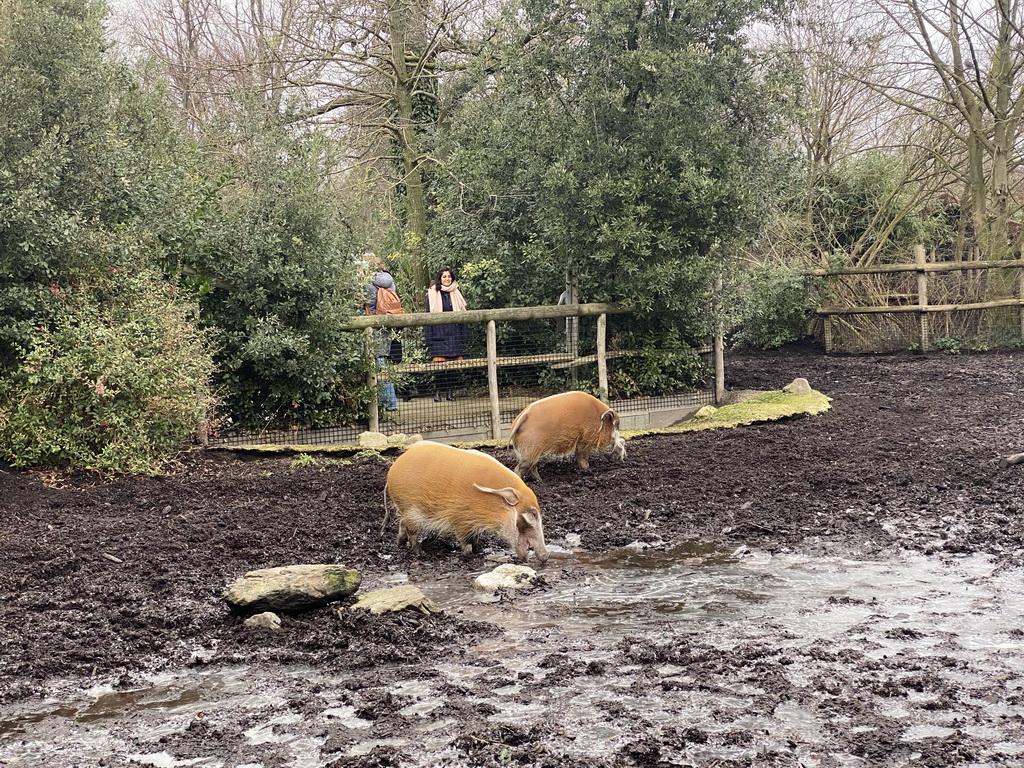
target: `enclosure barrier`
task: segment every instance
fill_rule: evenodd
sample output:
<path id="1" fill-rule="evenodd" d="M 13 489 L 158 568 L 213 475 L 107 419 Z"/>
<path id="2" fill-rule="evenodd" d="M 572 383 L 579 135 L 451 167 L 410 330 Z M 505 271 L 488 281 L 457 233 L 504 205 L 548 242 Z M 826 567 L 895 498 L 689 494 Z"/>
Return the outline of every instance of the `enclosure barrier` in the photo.
<path id="1" fill-rule="evenodd" d="M 616 349 L 607 316 L 629 313 L 621 304 L 568 304 L 453 312 L 348 317 L 345 329 L 362 335 L 367 374 L 361 419 L 349 419 L 334 426 L 299 426 L 225 432 L 210 440 L 213 447 L 268 445 L 353 445 L 365 430 L 393 435 L 417 433 L 428 439 L 456 442 L 503 438 L 518 412 L 537 399 L 568 390 L 593 391 L 620 414 L 623 429 L 643 429 L 667 426 L 689 416 L 704 405 L 720 403 L 724 394 L 724 360 L 721 333 L 715 335 L 714 343 L 693 349 L 643 350 Z M 695 388 L 655 394 L 633 375 L 664 366 L 661 355 L 673 356 L 672 365 L 689 365 L 688 357 L 707 377 Z M 463 359 L 433 362 L 423 331 L 430 326 L 465 324 L 467 333 Z M 620 396 L 609 401 L 609 379 Z M 710 382 L 712 358 L 714 362 L 714 384 Z M 645 360 L 629 359 L 641 353 Z"/>
<path id="2" fill-rule="evenodd" d="M 487 368 L 491 437 L 497 440 L 501 435 L 501 417 L 497 370 L 499 366 L 539 364 L 573 366 L 597 362 L 599 388 L 606 402 L 608 393 L 606 335 L 607 315 L 629 312 L 621 304 L 584 304 L 491 309 L 438 313 L 409 313 L 398 315 L 364 316 L 351 318 L 347 327 L 364 330 L 366 355 L 373 360 L 378 342 L 374 337 L 374 330 L 458 324 L 486 323 L 486 358 L 451 360 L 443 363 L 443 369 L 449 372 L 477 368 Z M 577 355 L 578 336 L 569 339 L 566 352 L 498 357 L 496 323 L 500 321 L 575 318 L 597 316 L 596 354 L 583 357 Z M 430 373 L 440 370 L 437 363 L 401 363 L 391 367 L 391 373 L 398 374 Z M 380 405 L 375 396 L 369 404 L 369 431 L 380 431 Z M 371 364 L 368 368 L 367 384 L 369 392 L 376 393 L 378 388 L 378 368 Z"/>
<path id="3" fill-rule="evenodd" d="M 486 355 L 482 357 L 446 361 L 440 364 L 432 362 L 405 362 L 387 367 L 386 375 L 393 378 L 418 374 L 435 374 L 440 371 L 486 370 L 489 431 L 492 440 L 502 437 L 502 424 L 510 420 L 508 411 L 502 412 L 498 383 L 498 369 L 504 367 L 543 365 L 556 371 L 596 364 L 599 396 L 608 403 L 608 361 L 631 356 L 632 350 L 607 350 L 607 315 L 628 313 L 628 309 L 619 304 L 605 303 L 590 303 L 492 309 L 439 313 L 411 313 L 399 315 L 365 316 L 350 318 L 348 325 L 351 330 L 364 330 L 366 355 L 372 358 L 379 343 L 374 333 L 381 329 L 398 329 L 450 324 L 486 324 Z M 497 322 L 566 319 L 564 345 L 560 351 L 530 354 L 498 355 Z M 596 318 L 594 353 L 580 354 L 579 322 L 580 318 Z M 369 430 L 381 431 L 381 405 L 375 400 L 369 403 Z M 369 365 L 367 380 L 369 393 L 377 393 L 381 378 L 377 366 Z M 716 357 L 716 382 L 724 381 L 724 365 L 719 353 Z M 693 351 L 699 354 L 710 354 L 721 349 L 709 347 Z M 513 406 L 515 413 L 533 398 L 526 398 Z"/>
<path id="4" fill-rule="evenodd" d="M 871 306 L 818 307 L 814 313 L 824 319 L 824 336 L 826 353 L 845 346 L 836 341 L 837 319 L 852 316 L 906 316 L 916 318 L 914 335 L 916 343 L 923 352 L 934 348 L 936 316 L 946 315 L 945 332 L 940 336 L 948 344 L 964 342 L 962 336 L 992 339 L 992 333 L 985 330 L 997 324 L 983 321 L 983 312 L 1005 308 L 1017 308 L 1013 331 L 1015 338 L 1005 339 L 1007 323 L 999 324 L 1004 340 L 1019 344 L 1024 338 L 1024 260 L 928 262 L 925 248 L 919 245 L 914 248 L 914 264 L 891 264 L 860 267 L 824 268 L 803 271 L 803 275 L 815 277 L 866 276 L 914 276 L 916 285 L 912 291 L 909 285 L 902 286 L 904 291 L 891 291 L 884 297 L 891 303 Z M 959 300 L 986 294 L 991 284 L 990 270 L 1017 270 L 1012 287 L 1016 295 L 986 300 Z M 933 303 L 934 290 L 929 294 L 929 278 L 952 275 L 963 272 L 964 278 L 955 283 L 942 286 L 945 302 Z M 973 313 L 972 319 L 955 322 L 951 317 L 953 313 Z M 958 300 L 949 302 L 950 295 Z"/>

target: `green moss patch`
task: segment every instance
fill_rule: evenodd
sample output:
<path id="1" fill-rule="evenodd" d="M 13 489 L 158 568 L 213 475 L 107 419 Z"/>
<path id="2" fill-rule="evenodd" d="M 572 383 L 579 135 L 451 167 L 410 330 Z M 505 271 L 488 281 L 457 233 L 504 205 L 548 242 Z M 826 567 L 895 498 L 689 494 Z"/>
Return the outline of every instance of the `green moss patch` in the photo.
<path id="1" fill-rule="evenodd" d="M 806 393 L 790 393 L 782 391 L 771 391 L 760 394 L 741 402 L 720 407 L 705 406 L 691 419 L 670 427 L 641 430 L 624 431 L 623 435 L 628 438 L 653 434 L 673 434 L 708 429 L 731 428 L 748 424 L 819 414 L 830 409 L 831 398 L 814 390 Z"/>

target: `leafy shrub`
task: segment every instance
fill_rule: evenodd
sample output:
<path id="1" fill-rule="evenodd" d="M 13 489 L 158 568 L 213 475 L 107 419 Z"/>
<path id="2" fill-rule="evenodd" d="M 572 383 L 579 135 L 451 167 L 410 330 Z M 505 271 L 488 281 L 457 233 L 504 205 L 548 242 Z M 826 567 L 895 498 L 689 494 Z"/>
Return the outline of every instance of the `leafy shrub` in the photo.
<path id="1" fill-rule="evenodd" d="M 734 337 L 736 345 L 768 349 L 776 348 L 806 336 L 808 320 L 814 305 L 812 288 L 798 269 L 786 266 L 762 264 L 747 274 L 740 306 L 740 327 Z"/>
<path id="2" fill-rule="evenodd" d="M 957 354 L 962 351 L 965 345 L 964 339 L 960 337 L 942 337 L 937 339 L 932 343 L 935 350 L 946 352 L 952 354 Z"/>
<path id="3" fill-rule="evenodd" d="M 213 403 L 208 384 L 213 371 L 208 341 L 195 325 L 194 308 L 177 297 L 174 288 L 146 273 L 119 271 L 99 285 L 71 287 L 66 293 L 54 285 L 56 304 L 50 324 L 37 328 L 27 354 L 12 375 L 0 382 L 0 455 L 16 466 L 62 466 L 93 469 L 105 472 L 152 473 L 184 446 L 209 417 Z"/>
<path id="4" fill-rule="evenodd" d="M 706 362 L 694 350 L 664 350 L 644 349 L 635 354 L 617 361 L 614 370 L 609 371 L 609 387 L 611 398 L 628 398 L 642 396 L 656 396 L 683 391 L 692 391 L 710 378 L 711 372 Z"/>
<path id="5" fill-rule="evenodd" d="M 227 141 L 233 152 L 223 155 L 208 149 L 204 161 L 221 179 L 202 227 L 208 248 L 193 262 L 181 265 L 199 295 L 203 322 L 217 329 L 216 381 L 224 393 L 226 407 L 235 426 L 249 427 L 340 424 L 358 418 L 366 393 L 362 335 L 344 330 L 349 317 L 362 314 L 365 284 L 350 254 L 354 251 L 346 230 L 337 219 L 333 194 L 327 183 L 335 160 L 333 144 L 320 134 L 290 134 L 286 121 L 263 104 L 242 104 L 234 122 L 203 139 L 216 147 Z"/>
<path id="6" fill-rule="evenodd" d="M 91 0 L 21 0 L 3 3 L 0 12 L 0 263 L 0 376 L 17 367 L 32 343 L 34 328 L 43 323 L 51 299 L 49 285 L 83 283 L 139 256 L 151 263 L 164 258 L 164 250 L 188 247 L 190 214 L 199 204 L 202 190 L 196 189 L 185 138 L 174 130 L 174 121 L 157 95 L 140 89 L 127 66 L 106 55 L 103 25 L 104 4 Z"/>
<path id="7" fill-rule="evenodd" d="M 920 214 L 913 200 L 914 186 L 905 182 L 905 171 L 891 154 L 875 151 L 839 162 L 823 173 L 811 195 L 814 245 L 818 250 L 826 252 L 845 252 L 855 256 L 870 250 L 900 254 L 915 243 L 935 242 L 943 227 L 942 217 Z"/>

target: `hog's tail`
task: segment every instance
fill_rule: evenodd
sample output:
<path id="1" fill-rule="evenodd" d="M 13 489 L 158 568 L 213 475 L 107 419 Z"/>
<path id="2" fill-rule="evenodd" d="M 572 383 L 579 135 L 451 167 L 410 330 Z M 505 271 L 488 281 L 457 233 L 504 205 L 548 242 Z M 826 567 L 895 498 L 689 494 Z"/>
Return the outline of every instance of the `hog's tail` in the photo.
<path id="1" fill-rule="evenodd" d="M 525 410 L 518 415 L 511 427 L 509 437 L 509 442 L 515 447 L 515 441 L 527 419 L 528 415 L 527 411 Z"/>

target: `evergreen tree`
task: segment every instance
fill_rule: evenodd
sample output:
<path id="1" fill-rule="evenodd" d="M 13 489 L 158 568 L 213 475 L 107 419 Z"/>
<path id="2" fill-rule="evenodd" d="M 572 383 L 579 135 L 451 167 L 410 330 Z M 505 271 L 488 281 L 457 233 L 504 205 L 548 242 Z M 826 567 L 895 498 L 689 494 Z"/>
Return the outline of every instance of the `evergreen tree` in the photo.
<path id="1" fill-rule="evenodd" d="M 62 463 L 108 470 L 150 470 L 183 444 L 209 414 L 211 361 L 205 336 L 197 330 L 192 306 L 157 269 L 194 203 L 183 161 L 188 156 L 154 101 L 141 92 L 127 70 L 107 57 L 101 24 L 105 6 L 91 0 L 10 0 L 0 7 L 0 455 L 16 464 Z"/>
<path id="2" fill-rule="evenodd" d="M 498 45 L 479 61 L 489 76 L 476 72 L 474 83 L 446 121 L 446 156 L 452 182 L 444 192 L 434 248 L 439 258 L 467 266 L 497 303 L 550 303 L 562 288 L 567 271 L 577 283 L 581 301 L 625 301 L 640 314 L 628 322 L 642 337 L 691 343 L 707 329 L 708 288 L 732 255 L 732 246 L 756 230 L 776 111 L 742 31 L 764 10 L 759 0 L 678 3 L 666 1 L 588 0 L 570 4 L 552 0 L 523 0 L 507 8 Z M 474 269 L 475 261 L 497 256 L 490 271 Z"/>

